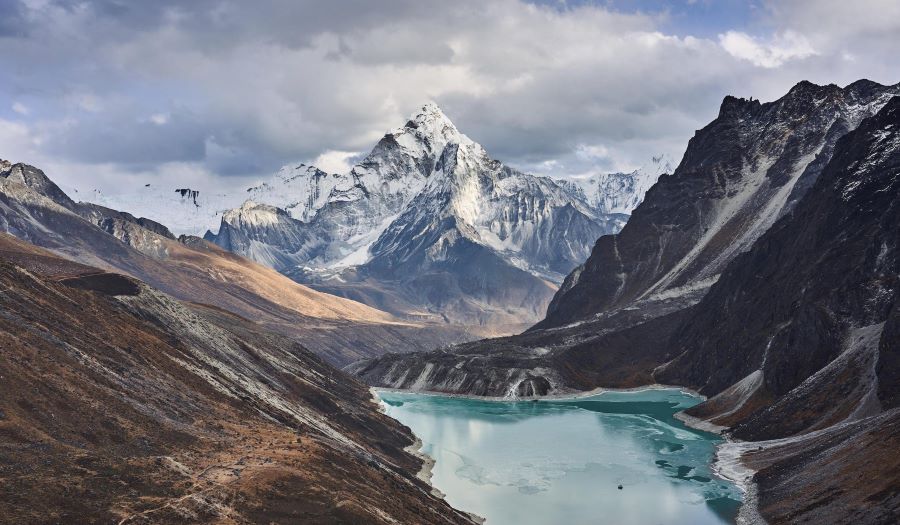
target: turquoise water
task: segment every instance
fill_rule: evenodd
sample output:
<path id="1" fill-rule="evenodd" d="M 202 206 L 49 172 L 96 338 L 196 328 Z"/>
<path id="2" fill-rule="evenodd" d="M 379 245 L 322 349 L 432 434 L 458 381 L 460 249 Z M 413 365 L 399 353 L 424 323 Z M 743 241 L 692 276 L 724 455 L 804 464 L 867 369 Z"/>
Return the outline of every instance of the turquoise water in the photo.
<path id="1" fill-rule="evenodd" d="M 677 390 L 651 390 L 639 392 L 608 392 L 577 400 L 528 402 L 501 402 L 382 391 L 377 392 L 388 415 L 409 426 L 423 442 L 423 451 L 436 460 L 432 482 L 453 506 L 486 517 L 488 525 L 523 524 L 687 524 L 693 525 L 733 523 L 739 505 L 740 490 L 714 475 L 710 468 L 718 436 L 689 429 L 674 418 L 673 414 L 699 402 L 697 398 Z"/>

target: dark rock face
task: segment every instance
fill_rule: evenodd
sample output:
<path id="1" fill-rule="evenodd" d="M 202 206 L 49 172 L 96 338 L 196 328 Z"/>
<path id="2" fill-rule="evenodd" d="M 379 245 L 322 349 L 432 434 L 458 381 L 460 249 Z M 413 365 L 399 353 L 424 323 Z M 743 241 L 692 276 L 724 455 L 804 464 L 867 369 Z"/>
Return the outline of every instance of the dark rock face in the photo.
<path id="1" fill-rule="evenodd" d="M 197 202 L 197 198 L 199 195 L 199 191 L 196 190 L 192 190 L 188 188 L 181 188 L 174 191 L 177 193 L 179 193 L 182 198 L 186 198 L 190 199 L 195 206 L 200 206 Z"/>
<path id="2" fill-rule="evenodd" d="M 731 260 L 748 249 L 777 219 L 789 212 L 816 180 L 831 156 L 837 139 L 883 106 L 892 95 L 900 94 L 900 86 L 887 87 L 862 81 L 843 88 L 801 82 L 779 100 L 765 104 L 726 96 L 717 119 L 693 136 L 681 163 L 672 175 L 661 177 L 619 235 L 600 237 L 588 261 L 568 276 L 549 307 L 546 319 L 537 328 L 560 326 L 656 293 L 714 280 Z"/>
<path id="3" fill-rule="evenodd" d="M 122 212 L 94 204 L 81 202 L 77 206 L 77 213 L 111 233 L 109 226 L 117 221 L 122 221 L 129 222 L 153 233 L 171 239 L 175 239 L 175 237 L 167 227 L 153 220 L 142 217 L 138 218 L 127 212 Z"/>
<path id="4" fill-rule="evenodd" d="M 69 287 L 92 291 L 107 295 L 116 296 L 135 296 L 139 294 L 140 290 L 140 283 L 135 280 L 119 274 L 105 272 L 61 279 L 59 282 Z"/>
<path id="5" fill-rule="evenodd" d="M 893 308 L 884 326 L 878 350 L 878 362 L 876 366 L 876 370 L 878 385 L 878 398 L 884 408 L 894 408 L 900 406 L 900 301 L 895 301 Z"/>
<path id="6" fill-rule="evenodd" d="M 893 312 L 900 290 L 900 100 L 897 96 L 877 114 L 838 142 L 832 159 L 804 199 L 756 243 L 750 251 L 735 259 L 695 309 L 696 314 L 673 336 L 673 352 L 679 356 L 655 374 L 658 379 L 699 388 L 702 393 L 713 396 L 758 369 L 764 376 L 763 388 L 780 401 L 751 417 L 734 431 L 741 437 L 770 438 L 794 434 L 816 425 L 815 417 L 827 417 L 835 404 L 853 400 L 858 407 L 877 387 L 893 404 L 897 373 Z M 875 384 L 875 362 L 882 380 Z"/>

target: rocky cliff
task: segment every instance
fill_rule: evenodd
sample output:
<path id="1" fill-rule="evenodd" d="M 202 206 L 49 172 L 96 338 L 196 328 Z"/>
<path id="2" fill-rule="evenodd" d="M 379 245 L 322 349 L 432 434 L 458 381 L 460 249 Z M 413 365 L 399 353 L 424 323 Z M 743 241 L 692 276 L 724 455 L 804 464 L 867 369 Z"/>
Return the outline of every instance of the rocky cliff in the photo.
<path id="1" fill-rule="evenodd" d="M 725 97 L 717 119 L 701 130 L 690 141 L 682 161 L 672 175 L 662 176 L 620 234 L 600 237 L 587 261 L 568 276 L 553 300 L 544 319 L 537 327 L 559 326 L 656 294 L 693 287 L 708 287 L 737 255 L 747 250 L 778 218 L 787 214 L 814 183 L 832 155 L 837 140 L 883 106 L 889 98 L 900 93 L 898 86 L 882 86 L 869 81 L 860 81 L 843 88 L 834 85 L 818 86 L 808 82 L 798 83 L 786 96 L 770 103 Z"/>
<path id="2" fill-rule="evenodd" d="M 809 191 L 791 212 L 764 234 L 749 251 L 733 261 L 672 339 L 671 349 L 675 358 L 655 372 L 658 380 L 692 386 L 713 397 L 741 380 L 749 385 L 745 402 L 765 398 L 767 407 L 733 417 L 743 406 L 730 406 L 731 418 L 738 421 L 733 433 L 744 438 L 777 438 L 821 429 L 852 417 L 859 418 L 895 406 L 895 363 L 898 341 L 892 329 L 885 330 L 900 293 L 900 97 L 895 97 L 877 114 L 837 142 L 833 156 Z"/>

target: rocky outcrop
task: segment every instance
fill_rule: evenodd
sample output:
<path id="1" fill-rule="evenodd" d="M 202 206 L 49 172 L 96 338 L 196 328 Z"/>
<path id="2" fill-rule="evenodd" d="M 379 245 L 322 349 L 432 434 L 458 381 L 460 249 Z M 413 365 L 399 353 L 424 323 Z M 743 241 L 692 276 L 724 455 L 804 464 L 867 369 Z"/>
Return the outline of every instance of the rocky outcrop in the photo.
<path id="1" fill-rule="evenodd" d="M 677 357 L 656 372 L 658 380 L 691 386 L 712 397 L 744 377 L 758 371 L 763 379 L 759 386 L 776 402 L 748 417 L 734 428 L 735 435 L 746 438 L 777 438 L 813 430 L 879 410 L 877 372 L 887 382 L 881 387 L 889 402 L 896 384 L 890 380 L 900 372 L 892 358 L 892 332 L 884 330 L 900 295 L 900 198 L 900 97 L 896 97 L 861 126 L 838 141 L 833 157 L 803 200 L 755 243 L 751 250 L 734 260 L 696 308 L 694 316 L 674 335 L 672 349 Z"/>

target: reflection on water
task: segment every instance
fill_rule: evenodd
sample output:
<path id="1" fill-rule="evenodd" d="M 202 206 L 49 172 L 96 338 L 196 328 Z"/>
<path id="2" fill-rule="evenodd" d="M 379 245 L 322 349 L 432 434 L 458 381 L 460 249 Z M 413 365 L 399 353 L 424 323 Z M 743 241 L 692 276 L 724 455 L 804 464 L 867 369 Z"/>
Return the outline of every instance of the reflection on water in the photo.
<path id="1" fill-rule="evenodd" d="M 432 484 L 447 495 L 447 500 L 456 507 L 483 516 L 489 525 L 518 524 L 708 524 L 733 523 L 741 494 L 734 486 L 712 474 L 710 466 L 719 437 L 687 428 L 672 415 L 698 402 L 697 398 L 676 390 L 651 390 L 640 392 L 610 392 L 576 400 L 528 402 L 499 402 L 382 391 L 378 393 L 388 414 L 411 428 L 423 442 L 423 451 L 436 460 Z"/>

